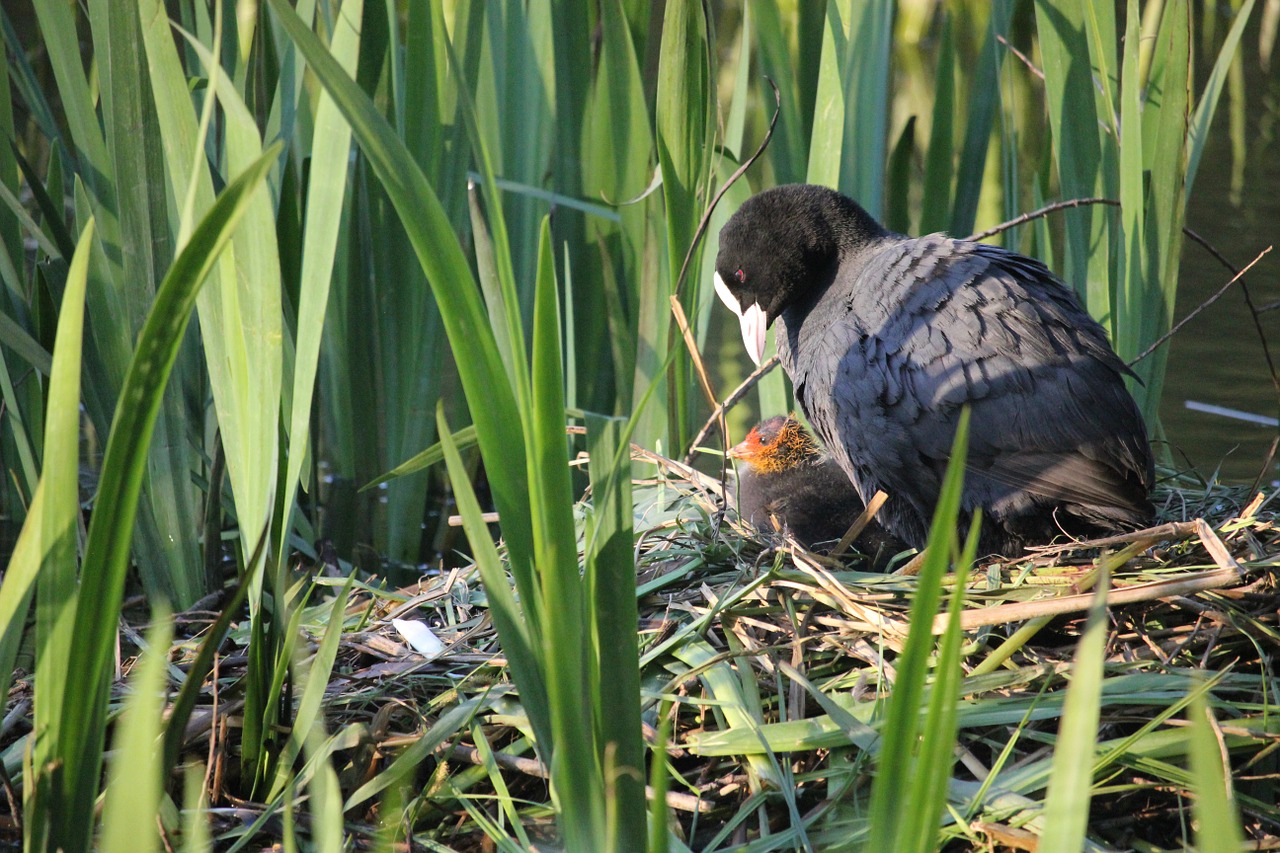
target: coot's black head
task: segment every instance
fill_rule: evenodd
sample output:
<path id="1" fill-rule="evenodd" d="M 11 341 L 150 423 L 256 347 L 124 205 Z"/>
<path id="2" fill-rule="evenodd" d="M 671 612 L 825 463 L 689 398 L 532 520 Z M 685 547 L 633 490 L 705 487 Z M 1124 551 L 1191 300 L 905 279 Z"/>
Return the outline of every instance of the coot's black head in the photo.
<path id="1" fill-rule="evenodd" d="M 722 301 L 739 317 L 747 351 L 757 365 L 764 350 L 766 330 L 787 306 L 830 280 L 844 249 L 884 235 L 886 231 L 854 201 L 829 188 L 797 184 L 777 187 L 758 194 L 747 200 L 721 230 L 714 285 Z"/>

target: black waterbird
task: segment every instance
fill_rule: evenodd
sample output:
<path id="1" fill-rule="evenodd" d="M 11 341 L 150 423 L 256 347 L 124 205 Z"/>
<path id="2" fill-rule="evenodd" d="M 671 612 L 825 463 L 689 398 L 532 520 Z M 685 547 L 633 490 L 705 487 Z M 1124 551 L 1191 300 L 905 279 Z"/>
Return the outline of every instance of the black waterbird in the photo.
<path id="1" fill-rule="evenodd" d="M 916 548 L 924 544 L 962 406 L 972 407 L 971 429 L 962 502 L 963 515 L 983 509 L 983 550 L 1010 553 L 1066 532 L 1077 536 L 1133 528 L 1150 523 L 1153 460 L 1141 414 L 1123 381 L 1131 372 L 1112 350 L 1101 326 L 1084 311 L 1073 292 L 1040 262 L 1002 248 L 935 235 L 915 238 L 887 231 L 852 199 L 832 190 L 812 185 L 787 185 L 763 192 L 747 200 L 721 231 L 714 286 L 721 299 L 738 316 L 749 355 L 759 364 L 768 327 L 777 321 L 777 350 L 802 408 L 824 444 L 865 500 L 882 488 L 890 496 L 878 517 L 889 531 Z"/>

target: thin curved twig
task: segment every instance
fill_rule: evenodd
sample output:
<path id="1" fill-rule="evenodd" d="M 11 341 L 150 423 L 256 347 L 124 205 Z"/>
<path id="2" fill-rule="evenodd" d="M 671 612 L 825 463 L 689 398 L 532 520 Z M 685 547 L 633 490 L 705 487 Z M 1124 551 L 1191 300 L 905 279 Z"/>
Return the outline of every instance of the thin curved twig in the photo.
<path id="1" fill-rule="evenodd" d="M 721 421 L 726 411 L 742 399 L 751 388 L 766 374 L 779 364 L 779 357 L 775 355 L 767 359 L 740 384 L 723 402 L 718 404 L 693 441 L 684 459 L 684 463 L 691 466 L 696 455 L 695 451 L 717 423 Z M 726 437 L 725 447 L 729 446 Z"/>
<path id="2" fill-rule="evenodd" d="M 1104 197 L 1088 197 L 1055 202 L 1019 216 L 988 229 L 965 238 L 966 241 L 977 242 L 1060 210 L 1099 204 L 1113 206 L 1119 206 L 1120 202 Z"/>
<path id="3" fill-rule="evenodd" d="M 1177 333 L 1189 322 L 1214 303 L 1250 269 L 1272 250 L 1273 246 L 1268 246 L 1243 268 L 1236 270 L 1215 252 L 1216 256 L 1236 274 L 1214 293 L 1181 319 L 1165 333 L 1158 338 L 1143 351 L 1128 362 L 1130 367 L 1147 357 Z M 1272 376 L 1273 383 L 1280 391 L 1280 386 L 1277 382 L 1276 372 L 1269 355 L 1264 334 L 1259 326 L 1259 332 Z M 1257 311 L 1254 316 L 1257 322 Z M 1194 233 L 1187 229 L 1189 234 Z"/>

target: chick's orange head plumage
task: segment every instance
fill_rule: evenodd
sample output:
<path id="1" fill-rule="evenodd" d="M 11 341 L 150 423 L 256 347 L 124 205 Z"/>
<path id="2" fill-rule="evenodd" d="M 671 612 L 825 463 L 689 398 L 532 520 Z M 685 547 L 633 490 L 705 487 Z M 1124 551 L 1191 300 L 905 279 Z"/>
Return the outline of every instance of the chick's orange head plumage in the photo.
<path id="1" fill-rule="evenodd" d="M 776 473 L 818 459 L 821 454 L 815 441 L 804 426 L 794 416 L 775 416 L 764 421 L 752 428 L 744 440 L 727 451 L 730 457 L 743 460 L 758 474 Z"/>

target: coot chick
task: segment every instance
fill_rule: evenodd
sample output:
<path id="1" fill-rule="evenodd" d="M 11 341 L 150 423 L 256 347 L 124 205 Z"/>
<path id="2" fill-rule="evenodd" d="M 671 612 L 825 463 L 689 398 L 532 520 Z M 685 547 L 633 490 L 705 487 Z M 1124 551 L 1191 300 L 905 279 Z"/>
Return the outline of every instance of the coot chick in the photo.
<path id="1" fill-rule="evenodd" d="M 745 463 L 739 470 L 739 515 L 761 529 L 772 529 L 771 518 L 775 518 L 808 550 L 828 551 L 841 539 L 866 506 L 847 476 L 831 457 L 823 452 L 809 431 L 794 417 L 774 416 L 753 427 L 743 441 L 729 450 L 728 455 Z M 873 519 L 855 540 L 856 547 L 869 556 L 886 558 L 906 547 L 890 536 Z"/>
<path id="2" fill-rule="evenodd" d="M 982 550 L 1011 554 L 1061 533 L 1091 535 L 1147 525 L 1154 511 L 1148 495 L 1154 478 L 1152 456 L 1141 414 L 1123 383 L 1129 371 L 1068 287 L 1038 261 L 998 247 L 933 235 L 915 238 L 887 231 L 854 201 L 828 188 L 791 184 L 763 192 L 746 201 L 721 231 L 714 286 L 723 302 L 738 316 L 750 356 L 759 364 L 767 328 L 777 320 L 778 355 L 810 424 L 865 500 L 881 488 L 890 495 L 879 516 L 885 527 L 912 546 L 923 547 L 961 408 L 971 406 L 971 430 L 962 503 L 964 516 L 981 507 L 984 515 Z"/>

